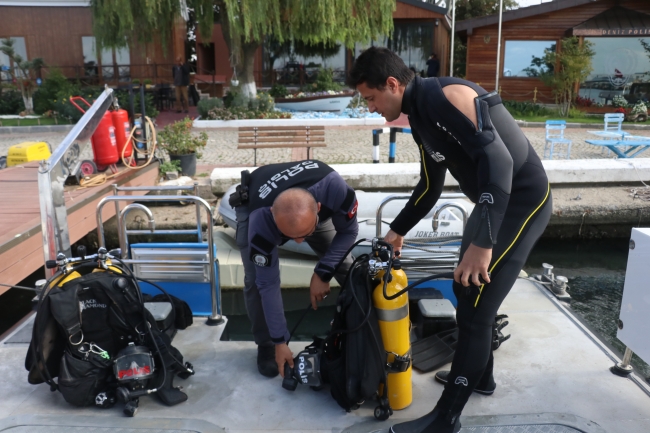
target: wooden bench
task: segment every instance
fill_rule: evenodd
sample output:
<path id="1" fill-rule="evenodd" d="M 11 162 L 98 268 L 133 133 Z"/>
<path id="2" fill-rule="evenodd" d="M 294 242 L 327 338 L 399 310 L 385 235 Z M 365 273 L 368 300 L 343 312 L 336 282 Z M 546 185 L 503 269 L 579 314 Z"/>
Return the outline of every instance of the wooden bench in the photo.
<path id="1" fill-rule="evenodd" d="M 266 127 L 240 127 L 238 131 L 238 145 L 237 149 L 254 149 L 254 165 L 257 166 L 256 159 L 256 153 L 257 149 L 279 148 L 292 148 L 307 147 L 307 158 L 310 158 L 310 148 L 315 147 L 326 147 L 324 131 L 324 126 L 268 126 Z"/>

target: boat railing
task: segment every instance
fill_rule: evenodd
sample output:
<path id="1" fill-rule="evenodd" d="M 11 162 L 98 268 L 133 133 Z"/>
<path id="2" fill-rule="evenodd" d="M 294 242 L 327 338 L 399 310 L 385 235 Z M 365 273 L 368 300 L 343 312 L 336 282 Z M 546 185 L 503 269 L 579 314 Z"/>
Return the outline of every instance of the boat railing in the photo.
<path id="1" fill-rule="evenodd" d="M 38 172 L 38 184 L 44 257 L 44 261 L 55 260 L 58 253 L 62 253 L 69 257 L 71 256 L 71 251 L 67 213 L 64 194 L 64 187 L 67 176 L 73 169 L 68 165 L 75 162 L 77 158 L 67 158 L 68 152 L 77 151 L 81 154 L 108 108 L 113 104 L 113 89 L 106 88 L 53 152 L 49 159 L 41 162 Z M 53 275 L 54 270 L 46 270 L 48 277 Z"/>
<path id="2" fill-rule="evenodd" d="M 96 213 L 98 239 L 100 247 L 106 247 L 104 224 L 102 213 L 104 206 L 110 202 L 116 205 L 118 235 L 123 263 L 132 266 L 137 277 L 143 265 L 161 265 L 168 270 L 174 270 L 174 274 L 182 275 L 184 280 L 200 281 L 204 279 L 210 283 L 211 313 L 208 324 L 222 323 L 222 306 L 220 288 L 215 266 L 216 262 L 213 231 L 213 214 L 210 205 L 203 199 L 197 196 L 185 195 L 117 195 L 121 191 L 150 191 L 193 190 L 197 192 L 198 184 L 191 186 L 125 187 L 113 186 L 115 195 L 106 197 L 98 203 Z M 156 235 L 196 235 L 199 244 L 203 243 L 202 225 L 201 218 L 202 210 L 205 211 L 207 231 L 207 251 L 189 255 L 197 259 L 164 259 L 158 258 L 150 259 L 128 258 L 130 249 L 129 240 L 129 235 L 151 234 Z M 141 203 L 160 203 L 163 202 L 193 203 L 196 207 L 197 229 L 181 230 L 177 229 L 167 230 L 156 230 L 154 217 L 149 208 Z M 134 209 L 138 209 L 144 212 L 149 219 L 147 230 L 128 230 L 126 222 L 126 215 Z M 120 211 L 120 202 L 131 202 Z M 157 274 L 165 273 L 162 271 Z"/>

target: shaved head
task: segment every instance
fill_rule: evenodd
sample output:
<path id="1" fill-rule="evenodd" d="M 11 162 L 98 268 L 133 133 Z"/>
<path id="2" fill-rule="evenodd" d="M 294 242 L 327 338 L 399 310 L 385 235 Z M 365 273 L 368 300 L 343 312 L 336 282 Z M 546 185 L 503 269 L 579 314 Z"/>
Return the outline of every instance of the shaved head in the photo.
<path id="1" fill-rule="evenodd" d="M 320 209 L 320 205 L 309 191 L 301 188 L 290 188 L 279 194 L 274 201 L 271 210 L 278 229 L 286 236 L 300 242 L 306 237 L 312 234 L 318 224 L 318 220 L 317 216 Z"/>

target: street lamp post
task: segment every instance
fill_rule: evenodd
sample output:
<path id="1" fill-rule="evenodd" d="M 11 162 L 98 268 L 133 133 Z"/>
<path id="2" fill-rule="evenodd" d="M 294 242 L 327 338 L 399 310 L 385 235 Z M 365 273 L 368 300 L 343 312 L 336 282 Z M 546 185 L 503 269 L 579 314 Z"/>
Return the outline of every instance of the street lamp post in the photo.
<path id="1" fill-rule="evenodd" d="M 454 53 L 454 48 L 455 26 L 455 6 L 456 0 L 452 0 L 452 21 L 451 36 L 450 59 L 450 71 L 449 73 L 450 77 L 453 77 L 453 73 Z"/>
<path id="2" fill-rule="evenodd" d="M 501 42 L 502 20 L 502 16 L 503 0 L 500 0 L 499 7 L 499 14 L 498 37 L 497 53 L 496 66 L 496 71 L 495 90 L 498 91 L 499 89 L 500 64 Z"/>

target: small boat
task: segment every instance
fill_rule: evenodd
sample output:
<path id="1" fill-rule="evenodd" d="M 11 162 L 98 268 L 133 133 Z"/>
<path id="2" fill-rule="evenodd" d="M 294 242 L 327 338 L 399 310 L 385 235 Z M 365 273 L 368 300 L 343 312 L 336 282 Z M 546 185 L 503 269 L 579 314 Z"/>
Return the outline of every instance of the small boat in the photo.
<path id="1" fill-rule="evenodd" d="M 348 105 L 352 99 L 354 94 L 353 92 L 330 95 L 328 94 L 322 95 L 310 96 L 298 98 L 275 98 L 275 107 L 277 108 L 296 111 L 315 111 L 338 112 L 342 112 Z"/>
<path id="2" fill-rule="evenodd" d="M 420 266 L 431 270 L 431 260 L 447 269 L 457 261 L 460 242 L 466 221 L 474 206 L 463 193 L 446 193 L 441 195 L 435 207 L 414 227 L 405 235 L 405 246 L 401 254 L 406 270 L 416 271 Z M 357 214 L 359 225 L 359 233 L 357 239 L 383 237 L 388 232 L 390 224 L 403 207 L 410 194 L 398 194 L 379 192 L 368 192 L 357 190 L 356 193 L 359 204 Z M 227 198 L 234 192 L 237 185 L 233 185 L 226 192 L 219 206 L 219 212 L 228 226 L 236 228 L 236 212 L 229 204 Z M 307 244 L 290 241 L 279 247 L 284 250 L 311 256 L 316 255 Z M 355 256 L 370 252 L 370 246 L 365 243 L 352 250 Z"/>

